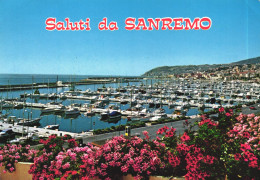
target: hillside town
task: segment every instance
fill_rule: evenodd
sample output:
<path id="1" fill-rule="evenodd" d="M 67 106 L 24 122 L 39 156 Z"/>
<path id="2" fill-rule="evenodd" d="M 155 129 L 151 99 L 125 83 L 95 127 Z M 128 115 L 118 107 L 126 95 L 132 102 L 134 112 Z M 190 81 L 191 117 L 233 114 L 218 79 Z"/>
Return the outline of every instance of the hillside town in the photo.
<path id="1" fill-rule="evenodd" d="M 211 69 L 204 71 L 197 71 L 192 73 L 174 74 L 170 74 L 166 76 L 168 77 L 183 78 L 187 78 L 197 80 L 195 79 L 208 80 L 220 80 L 225 81 L 238 80 L 242 80 L 254 82 L 260 82 L 260 65 L 259 63 L 257 64 L 251 64 L 237 65 L 228 67 L 228 66 Z"/>

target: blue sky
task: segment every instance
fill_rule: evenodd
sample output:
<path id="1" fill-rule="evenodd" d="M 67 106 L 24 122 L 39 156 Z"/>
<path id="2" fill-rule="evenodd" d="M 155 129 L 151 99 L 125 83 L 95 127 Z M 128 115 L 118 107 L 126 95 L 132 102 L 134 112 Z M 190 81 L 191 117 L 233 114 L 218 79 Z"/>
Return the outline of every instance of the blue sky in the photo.
<path id="1" fill-rule="evenodd" d="M 166 0 L 77 0 L 0 0 L 0 73 L 74 74 L 95 75 L 140 75 L 154 67 L 163 66 L 198 64 L 210 64 L 227 63 L 254 57 L 260 56 L 260 0 L 254 0 Z M 187 17 L 192 19 L 204 16 L 212 18 L 212 28 L 207 31 L 200 30 L 180 31 L 128 31 L 124 29 L 124 22 L 127 17 L 143 18 L 172 17 Z M 72 21 L 84 20 L 90 17 L 91 31 L 45 31 L 45 20 L 49 17 L 55 17 L 59 21 L 63 21 L 67 16 Z M 118 31 L 98 31 L 98 24 L 105 16 L 110 21 L 116 21 L 119 27 Z"/>

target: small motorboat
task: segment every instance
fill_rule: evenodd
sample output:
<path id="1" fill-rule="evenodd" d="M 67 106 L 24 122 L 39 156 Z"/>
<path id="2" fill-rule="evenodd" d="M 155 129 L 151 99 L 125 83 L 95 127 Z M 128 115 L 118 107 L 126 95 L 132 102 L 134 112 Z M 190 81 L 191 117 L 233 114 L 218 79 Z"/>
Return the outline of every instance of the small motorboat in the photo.
<path id="1" fill-rule="evenodd" d="M 121 113 L 117 111 L 114 111 L 108 114 L 109 115 L 109 119 L 116 119 L 121 118 Z"/>
<path id="2" fill-rule="evenodd" d="M 55 125 L 48 125 L 44 127 L 44 129 L 48 129 L 53 130 L 59 129 L 60 124 L 59 126 L 59 124 Z"/>
<path id="3" fill-rule="evenodd" d="M 48 107 L 47 107 L 43 109 L 42 108 L 41 113 L 51 113 L 55 111 L 54 108 Z"/>
<path id="4" fill-rule="evenodd" d="M 108 112 L 104 112 L 100 114 L 101 116 L 101 118 L 99 119 L 104 120 L 109 119 L 109 113 Z"/>
<path id="5" fill-rule="evenodd" d="M 128 103 L 128 101 L 123 99 L 121 101 L 120 99 L 120 104 L 123 104 L 124 105 Z"/>
<path id="6" fill-rule="evenodd" d="M 87 111 L 87 112 L 83 114 L 86 116 L 94 116 L 95 114 L 95 112 L 93 111 Z"/>
<path id="7" fill-rule="evenodd" d="M 66 116 L 67 115 L 69 115 L 80 114 L 80 110 L 79 112 L 78 108 L 71 108 L 65 111 Z"/>

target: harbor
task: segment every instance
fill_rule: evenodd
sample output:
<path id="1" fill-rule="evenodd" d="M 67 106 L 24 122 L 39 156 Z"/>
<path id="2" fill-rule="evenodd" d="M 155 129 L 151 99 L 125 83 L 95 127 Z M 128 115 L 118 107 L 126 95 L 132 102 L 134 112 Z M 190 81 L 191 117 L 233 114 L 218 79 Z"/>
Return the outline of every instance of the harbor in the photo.
<path id="1" fill-rule="evenodd" d="M 104 83 L 105 79 L 98 79 L 103 83 L 80 84 L 73 83 L 67 86 L 48 86 L 43 88 L 35 86 L 31 83 L 31 89 L 23 90 L 10 90 L 1 92 L 1 115 L 1 130 L 9 128 L 20 134 L 31 133 L 35 133 L 42 137 L 46 137 L 52 134 L 62 135 L 69 134 L 73 137 L 78 138 L 85 138 L 93 135 L 96 130 L 109 128 L 122 125 L 129 125 L 140 122 L 146 123 L 159 121 L 163 119 L 190 118 L 197 118 L 199 114 L 223 107 L 228 108 L 239 105 L 243 106 L 258 103 L 260 98 L 260 86 L 256 83 L 237 81 L 226 82 L 218 81 L 213 82 L 188 79 L 150 79 L 138 77 L 131 81 L 123 81 L 115 80 L 115 82 Z M 54 84 L 64 84 L 58 81 Z"/>

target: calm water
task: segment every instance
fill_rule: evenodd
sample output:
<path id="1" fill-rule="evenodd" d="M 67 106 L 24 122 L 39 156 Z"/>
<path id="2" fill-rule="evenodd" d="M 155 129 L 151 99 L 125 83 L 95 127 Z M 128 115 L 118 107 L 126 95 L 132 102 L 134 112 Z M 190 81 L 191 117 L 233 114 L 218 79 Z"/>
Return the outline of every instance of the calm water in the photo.
<path id="1" fill-rule="evenodd" d="M 0 85 L 6 85 L 25 84 L 40 83 L 44 83 L 51 82 L 49 83 L 57 82 L 57 80 L 65 82 L 73 82 L 78 81 L 91 77 L 109 77 L 109 76 L 93 75 L 50 75 L 32 74 L 0 74 Z M 115 76 L 111 76 L 112 77 L 117 77 Z"/>
<path id="2" fill-rule="evenodd" d="M 76 117 L 69 118 L 59 115 L 50 114 L 46 115 L 41 115 L 41 109 L 33 109 L 27 108 L 25 109 L 15 109 L 3 110 L 3 113 L 7 113 L 11 116 L 14 116 L 22 118 L 32 118 L 37 118 L 41 116 L 41 119 L 40 123 L 42 127 L 49 125 L 56 124 L 60 125 L 59 129 L 63 131 L 77 132 L 88 131 L 94 129 L 102 129 L 113 126 L 122 125 L 127 124 L 127 119 L 122 119 L 114 123 L 110 123 L 100 120 L 100 114 L 92 117 L 87 117 L 82 114 Z M 31 80 L 32 75 L 24 75 L 20 76 L 14 75 L 8 75 L 9 79 L 9 84 L 32 83 L 32 78 Z M 13 98 L 20 97 L 20 94 L 27 93 L 32 93 L 32 90 L 19 90 L 15 91 L 1 92 L 0 97 L 5 98 Z M 47 78 L 51 82 L 55 82 L 58 78 L 53 75 L 34 75 L 34 82 L 46 82 Z M 39 89 L 40 93 L 58 93 L 69 90 L 68 86 L 61 88 L 51 88 Z M 103 87 L 103 84 L 97 84 L 95 85 L 79 85 L 75 86 L 76 89 L 80 89 L 84 91 L 88 89 L 96 92 L 97 88 Z M 72 103 L 76 103 L 80 104 L 89 103 L 88 101 L 78 100 L 65 100 L 61 102 L 64 105 L 68 105 Z M 29 102 L 37 102 L 46 104 L 51 100 L 43 99 L 33 99 L 27 98 L 26 101 Z M 187 115 L 191 115 L 198 114 L 198 110 L 196 108 L 192 108 L 188 111 Z M 6 84 L 7 76 L 0 75 L 0 84 Z M 71 77 L 68 75 L 59 76 L 59 80 L 64 79 L 64 81 L 70 81 Z M 111 84 L 106 84 L 105 87 L 111 87 L 116 88 L 120 85 L 117 83 L 113 83 Z M 166 112 L 170 114 L 173 113 L 174 109 L 169 109 L 168 106 L 163 106 Z M 74 80 L 77 81 L 81 79 L 87 78 L 89 76 L 75 76 Z M 122 110 L 128 109 L 130 105 L 123 105 L 117 104 Z M 140 85 L 141 82 L 130 82 L 129 85 Z M 120 86 L 124 86 L 128 85 L 128 83 L 121 83 Z M 148 108 L 148 105 L 144 105 L 144 107 Z M 111 104 L 115 104 L 117 103 L 109 103 Z M 149 109 L 152 111 L 155 109 Z M 56 101 L 60 101 L 59 99 Z"/>

